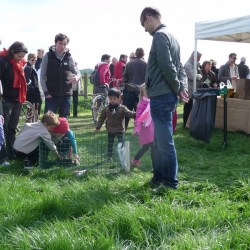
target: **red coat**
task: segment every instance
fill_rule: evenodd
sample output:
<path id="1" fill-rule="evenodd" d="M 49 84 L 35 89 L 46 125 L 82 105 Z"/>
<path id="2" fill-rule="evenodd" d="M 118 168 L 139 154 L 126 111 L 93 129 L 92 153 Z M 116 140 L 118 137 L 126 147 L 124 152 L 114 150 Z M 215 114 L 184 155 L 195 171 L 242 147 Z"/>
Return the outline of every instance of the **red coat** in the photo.
<path id="1" fill-rule="evenodd" d="M 109 65 L 108 63 L 103 63 L 99 65 L 98 69 L 100 76 L 100 84 L 103 85 L 106 83 L 108 83 L 109 85 L 110 81 L 110 74 L 111 76 L 110 72 Z"/>
<path id="2" fill-rule="evenodd" d="M 119 81 L 114 81 L 113 86 L 114 87 L 118 87 L 121 82 L 122 84 L 123 80 L 123 72 L 125 68 L 126 63 L 122 60 L 118 60 L 120 61 L 116 63 L 114 67 L 114 79 L 116 79 Z"/>

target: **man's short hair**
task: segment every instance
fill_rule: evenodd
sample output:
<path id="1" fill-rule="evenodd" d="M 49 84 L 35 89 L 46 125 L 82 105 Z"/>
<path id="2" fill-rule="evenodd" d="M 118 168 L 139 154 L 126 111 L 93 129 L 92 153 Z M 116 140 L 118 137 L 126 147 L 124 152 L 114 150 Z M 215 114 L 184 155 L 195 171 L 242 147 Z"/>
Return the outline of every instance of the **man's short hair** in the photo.
<path id="1" fill-rule="evenodd" d="M 145 7 L 142 12 L 140 17 L 140 21 L 144 20 L 146 17 L 147 16 L 153 16 L 157 18 L 161 18 L 161 16 L 160 12 L 157 8 L 149 7 Z"/>
<path id="2" fill-rule="evenodd" d="M 101 62 L 105 62 L 103 61 L 107 60 L 111 58 L 111 56 L 107 54 L 103 54 L 105 55 L 102 55 L 101 60 Z"/>
<path id="3" fill-rule="evenodd" d="M 137 58 L 143 58 L 145 54 L 143 48 L 137 48 L 135 52 Z"/>
<path id="4" fill-rule="evenodd" d="M 108 92 L 108 96 L 111 97 L 109 96 L 114 96 L 118 98 L 121 96 L 121 92 L 118 90 L 114 88 L 111 88 Z"/>
<path id="5" fill-rule="evenodd" d="M 121 60 L 127 58 L 128 56 L 124 54 L 121 54 L 119 58 L 119 60 Z"/>
<path id="6" fill-rule="evenodd" d="M 235 56 L 237 56 L 237 54 L 235 53 L 230 53 L 229 56 L 229 58 L 231 58 Z"/>
<path id="7" fill-rule="evenodd" d="M 55 38 L 55 43 L 59 42 L 57 41 L 62 41 L 66 39 L 67 43 L 68 44 L 70 40 L 68 36 L 62 33 L 60 33 L 56 35 Z"/>

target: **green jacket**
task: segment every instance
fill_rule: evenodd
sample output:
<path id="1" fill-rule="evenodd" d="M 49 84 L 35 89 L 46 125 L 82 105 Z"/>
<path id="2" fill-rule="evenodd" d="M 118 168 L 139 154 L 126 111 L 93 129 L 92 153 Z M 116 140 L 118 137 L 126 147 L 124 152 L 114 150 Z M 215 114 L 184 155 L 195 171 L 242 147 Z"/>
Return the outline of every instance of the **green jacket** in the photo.
<path id="1" fill-rule="evenodd" d="M 187 81 L 185 72 L 180 62 L 180 48 L 178 42 L 171 34 L 167 32 L 166 26 L 162 24 L 158 27 L 153 35 L 153 39 L 151 48 L 148 60 L 145 80 L 147 91 L 148 97 L 153 97 L 161 95 L 172 92 L 178 94 L 180 90 L 187 89 Z"/>

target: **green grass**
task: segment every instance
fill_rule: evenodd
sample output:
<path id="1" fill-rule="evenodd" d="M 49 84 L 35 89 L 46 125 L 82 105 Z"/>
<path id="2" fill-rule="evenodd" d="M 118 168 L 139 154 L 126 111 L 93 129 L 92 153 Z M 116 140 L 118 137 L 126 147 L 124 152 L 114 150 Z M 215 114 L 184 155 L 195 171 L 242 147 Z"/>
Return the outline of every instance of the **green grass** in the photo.
<path id="1" fill-rule="evenodd" d="M 228 146 L 223 149 L 223 131 L 215 129 L 213 133 L 211 143 L 207 144 L 192 139 L 187 130 L 182 128 L 182 105 L 178 107 L 179 120 L 175 138 L 179 164 L 179 180 L 180 184 L 178 190 L 168 190 L 162 194 L 154 194 L 146 183 L 152 177 L 149 151 L 142 159 L 142 169 L 133 169 L 129 175 L 118 168 L 114 171 L 107 167 L 104 172 L 90 171 L 84 176 L 76 176 L 72 170 L 88 168 L 87 153 L 91 158 L 93 146 L 87 147 L 92 142 L 97 144 L 101 137 L 90 139 L 93 128 L 89 108 L 89 101 L 81 102 L 80 118 L 70 118 L 70 124 L 76 135 L 82 161 L 81 166 L 69 168 L 53 167 L 47 170 L 37 169 L 25 172 L 20 161 L 15 162 L 10 168 L 0 168 L 0 249 L 144 249 L 250 249 L 250 175 L 249 135 L 241 133 L 228 133 Z M 132 135 L 132 126 L 125 137 L 131 141 L 131 153 L 133 157 L 139 146 L 136 137 Z"/>

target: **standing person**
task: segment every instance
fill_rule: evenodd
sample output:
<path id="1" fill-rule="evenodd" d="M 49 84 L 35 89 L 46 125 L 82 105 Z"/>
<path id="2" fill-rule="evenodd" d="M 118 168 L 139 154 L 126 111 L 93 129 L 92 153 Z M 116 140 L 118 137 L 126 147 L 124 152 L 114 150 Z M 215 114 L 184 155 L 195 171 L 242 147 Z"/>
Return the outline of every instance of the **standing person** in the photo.
<path id="1" fill-rule="evenodd" d="M 136 110 L 136 107 L 139 101 L 139 89 L 141 84 L 145 82 L 146 66 L 147 65 L 145 61 L 144 60 L 144 52 L 143 48 L 137 48 L 135 54 L 136 57 L 131 61 L 126 64 L 125 69 L 123 75 L 123 80 L 125 84 L 125 88 L 123 92 L 123 104 L 128 107 L 128 109 L 132 111 L 133 109 Z M 139 87 L 137 88 L 131 88 L 125 83 L 131 83 L 137 86 Z M 129 118 L 125 118 L 125 128 L 127 129 L 129 122 Z"/>
<path id="2" fill-rule="evenodd" d="M 238 78 L 239 80 L 239 75 L 238 68 L 236 64 L 237 56 L 235 53 L 230 53 L 229 55 L 228 62 L 220 67 L 218 75 L 218 78 L 220 82 L 224 82 L 226 85 L 228 80 L 230 81 L 234 89 L 236 89 L 236 82 Z"/>
<path id="3" fill-rule="evenodd" d="M 147 95 L 146 91 L 146 87 L 143 83 L 140 88 L 140 100 L 137 106 L 136 112 L 136 116 L 134 130 L 134 134 L 138 136 L 139 136 L 139 143 L 143 147 L 137 152 L 135 156 L 132 160 L 132 164 L 137 167 L 139 167 L 141 163 L 140 159 L 146 152 L 150 147 L 151 149 L 151 154 L 152 166 L 154 166 L 154 148 L 153 144 L 154 138 L 154 124 L 153 124 L 150 112 L 150 100 Z"/>
<path id="4" fill-rule="evenodd" d="M 0 52 L 0 79 L 2 84 L 3 94 L 2 98 L 4 99 L 3 106 L 4 125 L 5 141 L 5 145 L 3 145 L 0 154 L 0 164 L 5 166 L 9 165 L 8 160 L 12 160 L 16 158 L 16 156 L 13 147 L 15 140 L 16 131 L 21 111 L 22 105 L 26 100 L 26 94 L 27 88 L 26 81 L 23 68 L 26 63 L 24 57 L 28 52 L 26 46 L 21 42 L 17 41 L 10 46 L 8 50 L 4 49 L 4 50 Z"/>
<path id="5" fill-rule="evenodd" d="M 197 68 L 195 72 L 194 71 L 194 60 L 195 60 L 194 56 L 194 52 L 192 52 L 191 56 L 185 64 L 184 67 L 186 74 L 188 78 L 188 88 L 189 102 L 184 104 L 183 113 L 183 128 L 185 128 L 189 116 L 192 109 L 193 104 L 193 100 L 192 96 L 194 91 L 193 88 L 194 74 L 196 78 L 196 89 L 200 86 L 201 82 L 202 81 L 200 81 L 202 77 L 200 68 L 198 62 L 200 61 L 202 54 L 199 52 L 197 52 Z"/>
<path id="6" fill-rule="evenodd" d="M 76 84 L 79 79 L 75 66 L 75 64 L 67 46 L 69 42 L 69 38 L 64 34 L 60 33 L 55 36 L 55 45 L 50 47 L 48 52 L 44 55 L 41 66 L 40 78 L 40 82 L 45 96 L 45 107 L 44 114 L 49 110 L 54 112 L 54 113 L 58 111 L 60 117 L 67 117 L 69 113 L 72 91 L 72 84 Z"/>
<path id="7" fill-rule="evenodd" d="M 211 69 L 215 74 L 217 81 L 217 83 L 219 83 L 218 80 L 218 74 L 219 70 L 216 65 L 217 65 L 217 63 L 214 59 L 210 59 L 211 63 Z"/>
<path id="8" fill-rule="evenodd" d="M 108 92 L 109 103 L 101 112 L 100 116 L 96 125 L 96 128 L 94 132 L 99 132 L 104 122 L 106 121 L 106 129 L 108 133 L 108 139 L 107 158 L 108 160 L 112 160 L 113 150 L 113 145 L 115 137 L 117 137 L 119 143 L 121 143 L 124 145 L 125 122 L 125 117 L 128 116 L 132 118 L 134 118 L 136 113 L 129 110 L 124 106 L 120 104 L 121 100 L 121 93 L 118 89 L 111 88 Z"/>
<path id="9" fill-rule="evenodd" d="M 240 79 L 246 79 L 249 73 L 249 68 L 246 64 L 246 59 L 245 57 L 241 57 L 240 65 L 239 63 L 238 66 L 238 70 Z"/>
<path id="10" fill-rule="evenodd" d="M 178 170 L 178 165 L 176 151 L 173 136 L 173 130 L 172 123 L 173 115 L 178 99 L 177 94 L 184 102 L 188 102 L 187 86 L 183 86 L 186 79 L 180 60 L 180 48 L 178 42 L 173 35 L 168 32 L 166 26 L 161 21 L 161 15 L 158 9 L 147 7 L 143 9 L 143 10 L 140 16 L 140 21 L 146 32 L 153 36 L 152 44 L 148 60 L 145 81 L 147 93 L 150 99 L 150 109 L 153 122 L 155 127 L 154 131 L 155 163 L 154 161 L 153 177 L 150 183 L 159 187 L 162 185 L 165 187 L 177 188 L 178 184 L 178 180 L 177 176 Z M 183 79 L 177 79 L 183 75 Z"/>
<path id="11" fill-rule="evenodd" d="M 119 61 L 118 60 L 115 56 L 114 58 L 113 56 L 112 61 L 109 67 L 110 71 L 110 78 L 114 78 L 114 68 L 115 64 Z"/>
<path id="12" fill-rule="evenodd" d="M 76 84 L 74 84 L 72 85 L 73 95 L 72 94 L 73 100 L 73 117 L 78 117 L 78 107 L 79 99 L 78 101 L 79 94 L 81 91 L 83 87 L 82 86 L 82 80 L 81 73 L 77 67 L 77 63 L 75 62 L 76 69 L 77 71 L 77 75 L 79 79 Z"/>
<path id="13" fill-rule="evenodd" d="M 124 54 L 121 54 L 119 58 L 119 61 L 115 64 L 114 71 L 114 79 L 113 86 L 114 88 L 118 88 L 123 81 L 123 73 L 127 62 L 128 56 Z"/>
<path id="14" fill-rule="evenodd" d="M 203 87 L 209 88 L 207 87 L 216 88 L 218 87 L 217 80 L 215 74 L 211 69 L 212 64 L 211 61 L 205 61 L 202 63 L 201 70 L 202 77 L 201 80 L 201 86 L 199 86 L 205 88 Z"/>
<path id="15" fill-rule="evenodd" d="M 132 60 L 136 59 L 136 57 L 135 52 L 131 52 L 129 57 L 129 61 L 133 61 Z"/>
<path id="16" fill-rule="evenodd" d="M 100 82 L 99 86 L 94 86 L 94 93 L 102 93 L 107 94 L 107 87 L 109 87 L 110 81 L 110 75 L 111 75 L 109 67 L 110 61 L 111 56 L 107 54 L 103 54 L 101 58 L 101 62 L 94 67 L 97 68 L 99 73 L 99 78 Z"/>
<path id="17" fill-rule="evenodd" d="M 29 53 L 28 56 L 28 61 L 24 68 L 25 76 L 27 84 L 27 101 L 29 101 L 34 106 L 38 113 L 39 116 L 40 114 L 42 102 L 41 94 L 40 93 L 38 79 L 38 75 L 36 71 L 34 66 L 37 59 L 35 54 L 33 53 Z"/>
<path id="18" fill-rule="evenodd" d="M 44 50 L 42 49 L 38 49 L 37 52 L 37 59 L 35 63 L 35 68 L 37 72 L 39 69 L 40 69 L 42 61 L 42 59 L 44 55 Z"/>

